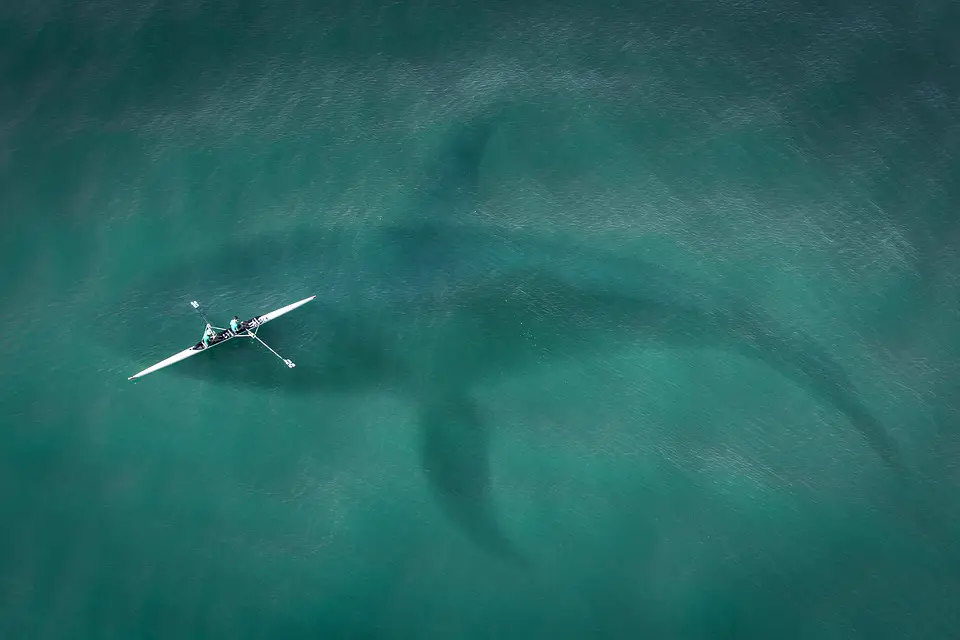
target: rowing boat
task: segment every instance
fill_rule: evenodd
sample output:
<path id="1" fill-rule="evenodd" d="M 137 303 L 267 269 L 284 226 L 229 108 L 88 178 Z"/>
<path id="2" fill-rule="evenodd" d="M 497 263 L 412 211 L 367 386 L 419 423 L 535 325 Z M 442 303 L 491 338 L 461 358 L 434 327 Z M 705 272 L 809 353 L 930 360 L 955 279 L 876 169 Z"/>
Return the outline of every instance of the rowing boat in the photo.
<path id="1" fill-rule="evenodd" d="M 211 348 L 235 338 L 250 338 L 257 341 L 282 360 L 290 368 L 296 366 L 292 361 L 281 356 L 260 339 L 257 335 L 259 328 L 268 322 L 294 310 L 313 300 L 317 296 L 312 296 L 275 310 L 252 318 L 240 324 L 239 330 L 235 332 L 228 328 L 214 327 L 207 320 L 207 326 L 218 331 L 206 346 L 202 341 L 153 365 L 128 378 L 128 380 L 139 378 L 203 352 Z M 192 300 L 191 305 L 200 312 L 199 304 Z M 200 311 L 202 317 L 206 319 Z"/>

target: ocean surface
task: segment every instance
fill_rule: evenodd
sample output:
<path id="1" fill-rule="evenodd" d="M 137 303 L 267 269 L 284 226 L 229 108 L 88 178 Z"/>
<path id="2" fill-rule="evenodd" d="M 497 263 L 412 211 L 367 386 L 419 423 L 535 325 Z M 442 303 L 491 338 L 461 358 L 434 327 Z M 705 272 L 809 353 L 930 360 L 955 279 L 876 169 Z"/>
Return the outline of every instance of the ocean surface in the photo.
<path id="1" fill-rule="evenodd" d="M 250 0 L 33 0 L 0 7 L 0 636 L 12 640 L 415 638 L 884 639 L 960 637 L 960 43 L 960 4 L 943 0 L 912 3 L 729 0 L 630 2 L 254 2 Z M 260 345 L 238 340 L 134 382 L 128 376 L 200 340 L 204 324 L 188 303 L 197 299 L 215 324 L 254 316 L 311 295 L 317 300 L 260 330 L 264 341 L 298 366 L 291 370 Z"/>

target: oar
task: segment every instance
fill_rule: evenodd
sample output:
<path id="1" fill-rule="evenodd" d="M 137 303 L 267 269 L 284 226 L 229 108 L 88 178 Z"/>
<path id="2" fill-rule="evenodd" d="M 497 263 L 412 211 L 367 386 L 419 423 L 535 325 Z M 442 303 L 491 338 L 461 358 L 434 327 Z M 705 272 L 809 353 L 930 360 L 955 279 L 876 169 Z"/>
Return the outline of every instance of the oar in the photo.
<path id="1" fill-rule="evenodd" d="M 280 359 L 290 368 L 294 368 L 296 365 L 292 360 L 284 358 L 258 337 L 255 333 L 248 331 L 248 335 L 259 342 L 264 346 L 272 353 Z"/>
<path id="2" fill-rule="evenodd" d="M 191 301 L 191 305 L 200 315 L 208 326 L 210 326 L 215 329 L 224 330 L 223 328 L 213 326 L 211 322 L 207 318 L 203 312 L 200 308 L 199 302 L 195 301 Z"/>

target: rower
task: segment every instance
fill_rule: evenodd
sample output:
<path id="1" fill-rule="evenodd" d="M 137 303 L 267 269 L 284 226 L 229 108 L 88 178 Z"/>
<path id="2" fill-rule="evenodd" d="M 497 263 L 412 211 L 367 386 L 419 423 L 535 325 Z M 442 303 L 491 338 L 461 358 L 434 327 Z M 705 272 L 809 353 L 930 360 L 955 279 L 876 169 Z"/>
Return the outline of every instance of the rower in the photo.
<path id="1" fill-rule="evenodd" d="M 207 324 L 202 340 L 204 347 L 209 346 L 210 342 L 216 335 L 211 325 Z"/>
<path id="2" fill-rule="evenodd" d="M 231 331 L 235 334 L 239 333 L 241 329 L 240 328 L 240 322 L 238 316 L 234 316 L 234 318 L 230 321 L 229 326 Z"/>

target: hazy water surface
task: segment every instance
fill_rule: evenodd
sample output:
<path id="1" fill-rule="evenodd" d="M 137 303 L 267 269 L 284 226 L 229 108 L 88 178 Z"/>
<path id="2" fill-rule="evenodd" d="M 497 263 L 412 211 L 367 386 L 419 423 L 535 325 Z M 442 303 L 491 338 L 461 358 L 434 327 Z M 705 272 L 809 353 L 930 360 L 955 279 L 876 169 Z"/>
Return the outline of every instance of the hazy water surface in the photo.
<path id="1" fill-rule="evenodd" d="M 0 638 L 950 638 L 960 633 L 958 376 L 960 352 L 957 150 L 960 146 L 957 8 L 943 1 L 902 8 L 873 3 L 490 3 L 42 2 L 0 8 L 0 319 Z M 299 366 L 290 371 L 260 346 L 233 343 L 131 384 L 126 377 L 199 339 L 203 326 L 187 302 L 200 299 L 215 320 L 252 316 L 315 293 L 318 300 L 262 330 L 261 337 Z"/>

